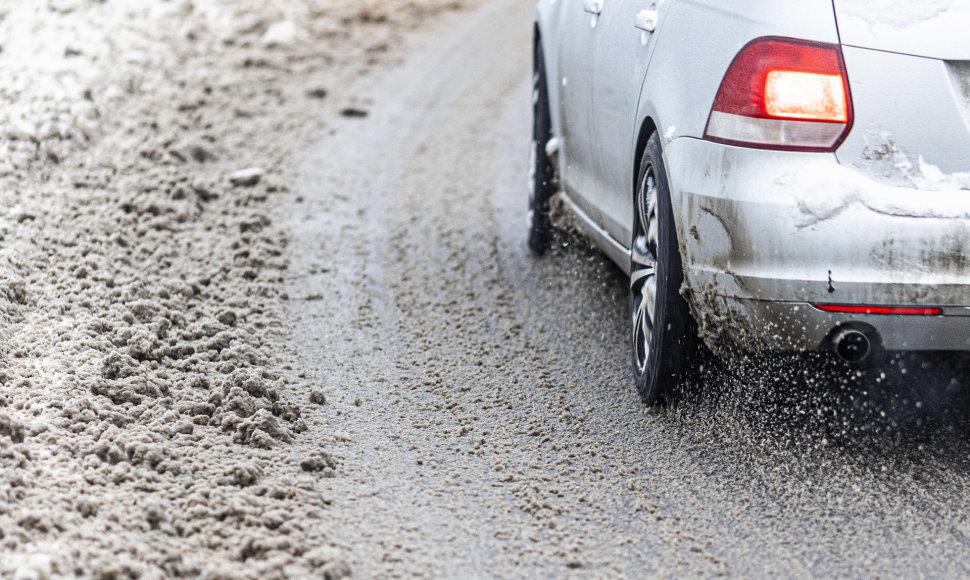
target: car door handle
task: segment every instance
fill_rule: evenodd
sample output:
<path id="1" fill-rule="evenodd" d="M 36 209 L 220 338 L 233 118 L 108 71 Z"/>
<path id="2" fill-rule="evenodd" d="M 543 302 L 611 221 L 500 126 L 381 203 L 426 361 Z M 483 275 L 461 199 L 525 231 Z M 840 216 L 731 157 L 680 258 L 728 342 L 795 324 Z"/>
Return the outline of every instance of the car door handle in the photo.
<path id="1" fill-rule="evenodd" d="M 599 15 L 603 8 L 603 0 L 584 0 L 583 8 L 585 12 L 595 15 Z"/>
<path id="2" fill-rule="evenodd" d="M 641 10 L 635 17 L 635 22 L 634 24 L 636 28 L 650 33 L 654 32 L 658 23 L 658 10 Z"/>

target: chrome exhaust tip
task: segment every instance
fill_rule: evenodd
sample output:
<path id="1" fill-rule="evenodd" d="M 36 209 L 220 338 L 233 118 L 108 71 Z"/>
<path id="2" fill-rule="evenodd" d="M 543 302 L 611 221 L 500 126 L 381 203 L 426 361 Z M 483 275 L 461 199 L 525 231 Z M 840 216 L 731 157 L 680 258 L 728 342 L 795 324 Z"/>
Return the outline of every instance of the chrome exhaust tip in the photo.
<path id="1" fill-rule="evenodd" d="M 868 358 L 872 351 L 872 345 L 870 339 L 864 332 L 854 329 L 845 329 L 838 332 L 833 339 L 833 347 L 837 356 L 845 362 L 854 364 L 859 363 Z"/>

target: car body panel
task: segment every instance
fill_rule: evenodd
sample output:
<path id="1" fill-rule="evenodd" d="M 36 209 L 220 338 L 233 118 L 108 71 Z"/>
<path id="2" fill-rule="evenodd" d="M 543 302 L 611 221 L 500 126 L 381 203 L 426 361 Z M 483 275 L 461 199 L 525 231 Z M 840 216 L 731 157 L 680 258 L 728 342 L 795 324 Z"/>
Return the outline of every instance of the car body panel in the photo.
<path id="1" fill-rule="evenodd" d="M 613 63 L 621 69 L 611 72 L 606 58 L 595 59 L 591 104 L 607 82 L 615 83 L 610 92 L 638 84 L 623 75 L 642 74 L 635 113 L 628 127 L 620 126 L 630 99 L 600 95 L 599 104 L 613 103 L 605 116 L 600 105 L 590 109 L 594 137 L 581 147 L 558 150 L 565 194 L 598 245 L 623 268 L 628 268 L 634 179 L 642 127 L 654 127 L 661 137 L 684 272 L 685 290 L 706 339 L 756 350 L 809 350 L 823 347 L 825 339 L 841 325 L 859 323 L 878 330 L 886 348 L 970 350 L 970 153 L 970 61 L 956 62 L 856 46 L 843 46 L 855 116 L 851 132 L 836 151 L 824 154 L 729 146 L 702 139 L 721 79 L 737 53 L 751 40 L 769 35 L 834 44 L 841 42 L 832 0 L 784 3 L 761 0 L 667 0 L 660 5 L 660 22 L 653 52 L 641 54 L 628 36 L 613 38 L 613 50 L 631 50 Z M 941 316 L 913 317 L 835 314 L 811 307 L 819 304 L 932 305 L 944 308 Z M 580 181 L 568 170 L 578 155 L 612 177 Z M 560 45 L 571 40 L 558 31 L 556 58 L 570 58 Z M 912 50 L 934 55 L 931 41 Z M 542 13 L 551 18 L 559 15 L 551 8 Z"/>
<path id="2" fill-rule="evenodd" d="M 764 36 L 780 36 L 831 43 L 839 42 L 830 0 L 811 0 L 795 3 L 783 3 L 766 0 L 737 0 L 727 3 L 714 0 L 669 0 L 663 5 L 667 12 L 662 19 L 663 37 L 653 56 L 643 84 L 640 109 L 635 121 L 639 123 L 650 115 L 665 136 L 672 123 L 677 136 L 703 137 L 710 111 L 724 74 L 738 52 L 752 39 Z M 702 44 L 697 31 L 704 31 Z"/>
<path id="3" fill-rule="evenodd" d="M 691 264 L 684 274 L 690 288 L 709 289 L 719 295 L 742 298 L 820 303 L 912 304 L 961 307 L 970 304 L 970 192 L 956 190 L 920 191 L 881 184 L 837 162 L 832 154 L 787 152 L 727 146 L 696 139 L 680 138 L 668 143 L 668 176 L 681 193 L 680 228 L 685 231 L 681 244 L 684 261 Z"/>
<path id="4" fill-rule="evenodd" d="M 970 60 L 970 37 L 967 33 L 970 28 L 970 3 L 944 0 L 924 1 L 877 0 L 834 0 L 842 45 L 947 60 Z"/>
<path id="5" fill-rule="evenodd" d="M 632 217 L 630 210 L 634 176 L 629 162 L 635 155 L 636 142 L 633 127 L 645 71 L 651 55 L 664 29 L 665 5 L 658 6 L 659 21 L 656 29 L 651 33 L 634 27 L 637 13 L 650 3 L 639 0 L 606 0 L 597 25 L 594 52 L 594 88 L 592 99 L 596 114 L 593 144 L 610 143 L 608 147 L 594 146 L 587 153 L 595 159 L 592 189 L 590 193 L 601 215 L 601 222 L 613 237 L 629 246 Z"/>
<path id="6" fill-rule="evenodd" d="M 901 316 L 842 314 L 824 312 L 807 303 L 740 299 L 717 296 L 704 315 L 714 322 L 705 325 L 705 319 L 701 318 L 701 331 L 709 341 L 735 348 L 739 340 L 746 340 L 746 350 L 762 352 L 786 352 L 823 350 L 829 348 L 833 329 L 852 327 L 867 329 L 879 342 L 880 347 L 889 351 L 970 351 L 970 308 L 945 309 L 946 316 Z M 730 318 L 731 326 L 723 324 L 725 318 Z"/>
<path id="7" fill-rule="evenodd" d="M 678 138 L 667 144 L 668 176 L 681 198 L 679 230 L 687 234 L 680 236 L 687 292 L 702 330 L 716 343 L 751 350 L 812 350 L 822 348 L 832 331 L 847 322 L 864 323 L 875 331 L 886 349 L 966 350 L 970 344 L 970 319 L 966 318 L 970 301 L 970 192 L 956 190 L 922 191 L 882 184 L 837 162 L 833 154 L 786 152 L 727 146 L 691 138 Z M 924 305 L 945 307 L 943 316 L 911 317 L 837 314 L 816 310 L 811 304 Z"/>
<path id="8" fill-rule="evenodd" d="M 543 43 L 546 47 L 543 52 L 546 71 L 559 71 L 558 51 L 553 48 L 558 45 L 560 33 L 560 20 L 559 13 L 566 4 L 559 0 L 539 0 L 536 5 L 535 16 L 535 36 L 534 41 Z M 555 83 L 550 82 L 548 88 L 548 96 L 550 103 L 550 109 L 553 113 L 550 120 L 552 125 L 553 135 L 562 135 L 562 130 L 559 112 L 561 108 L 560 93 L 557 86 L 551 86 Z"/>
<path id="9" fill-rule="evenodd" d="M 559 34 L 570 41 L 556 43 L 557 68 L 546 68 L 549 75 L 549 91 L 558 93 L 559 108 L 551 109 L 553 116 L 558 116 L 560 132 L 557 136 L 561 155 L 569 162 L 560 165 L 560 180 L 576 193 L 580 199 L 593 188 L 595 158 L 588 152 L 595 148 L 593 90 L 594 74 L 593 43 L 596 32 L 596 16 L 584 11 L 584 0 L 559 0 L 561 7 L 559 11 Z"/>
<path id="10" fill-rule="evenodd" d="M 892 185 L 931 188 L 930 182 L 938 173 L 955 174 L 970 172 L 970 69 L 966 63 L 956 63 L 935 59 L 853 47 L 843 47 L 855 114 L 854 128 L 837 152 L 840 161 L 865 173 L 875 180 Z"/>
<path id="11" fill-rule="evenodd" d="M 837 33 L 830 0 L 814 0 L 796 3 L 782 3 L 759 0 L 738 0 L 729 4 L 712 0 L 669 0 L 665 5 L 667 13 L 662 21 L 663 35 L 650 62 L 644 82 L 634 126 L 639 128 L 649 118 L 666 139 L 684 136 L 699 138 L 703 137 L 709 114 L 724 74 L 737 53 L 754 38 L 772 35 L 806 39 L 821 42 L 837 42 Z M 697 30 L 707 31 L 703 38 L 703 48 L 699 49 Z M 628 223 L 632 223 L 632 201 L 629 207 Z M 696 57 L 699 50 L 703 51 L 703 58 Z M 670 195 L 678 195 L 673 187 Z M 673 200 L 675 208 L 679 201 Z"/>

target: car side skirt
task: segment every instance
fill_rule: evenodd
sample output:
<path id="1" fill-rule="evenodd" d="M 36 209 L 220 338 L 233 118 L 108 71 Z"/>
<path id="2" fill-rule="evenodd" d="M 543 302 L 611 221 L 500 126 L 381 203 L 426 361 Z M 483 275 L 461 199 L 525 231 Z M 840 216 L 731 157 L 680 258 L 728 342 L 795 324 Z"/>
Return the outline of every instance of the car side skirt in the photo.
<path id="1" fill-rule="evenodd" d="M 630 269 L 630 250 L 615 239 L 580 208 L 576 202 L 565 192 L 560 192 L 566 205 L 579 220 L 596 245 L 625 272 L 629 275 Z"/>

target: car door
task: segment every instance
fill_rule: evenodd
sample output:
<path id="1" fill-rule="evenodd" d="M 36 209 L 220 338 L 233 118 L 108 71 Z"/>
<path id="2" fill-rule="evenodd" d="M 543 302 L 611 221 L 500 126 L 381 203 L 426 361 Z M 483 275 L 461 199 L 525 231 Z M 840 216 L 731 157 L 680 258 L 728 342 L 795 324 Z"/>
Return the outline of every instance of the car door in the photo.
<path id="1" fill-rule="evenodd" d="M 604 0 L 564 0 L 557 43 L 559 68 L 556 75 L 551 76 L 548 80 L 559 84 L 560 105 L 560 145 L 563 162 L 560 167 L 560 180 L 570 196 L 582 205 L 593 189 L 592 168 L 595 145 L 592 122 L 593 105 L 592 100 L 593 70 L 593 34 L 598 24 L 600 8 Z"/>
<path id="2" fill-rule="evenodd" d="M 628 248 L 631 241 L 633 194 L 633 167 L 638 128 L 634 126 L 645 72 L 660 32 L 665 10 L 673 0 L 662 1 L 654 0 L 604 0 L 598 23 L 593 31 L 592 136 L 592 184 L 589 201 L 594 207 L 586 211 L 615 239 Z"/>

